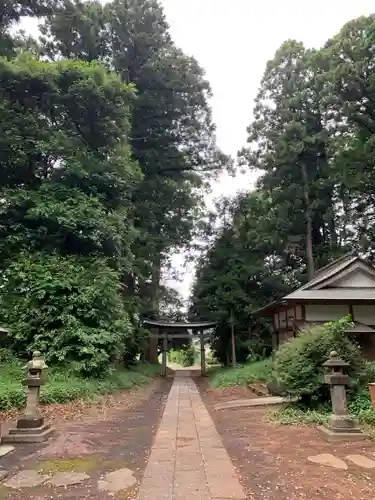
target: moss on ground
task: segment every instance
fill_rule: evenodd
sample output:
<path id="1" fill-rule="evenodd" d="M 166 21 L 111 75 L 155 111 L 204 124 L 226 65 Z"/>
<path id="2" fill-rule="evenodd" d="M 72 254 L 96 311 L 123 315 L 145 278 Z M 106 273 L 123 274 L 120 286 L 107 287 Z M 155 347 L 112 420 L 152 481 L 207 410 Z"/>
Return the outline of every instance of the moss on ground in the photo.
<path id="1" fill-rule="evenodd" d="M 97 469 L 101 465 L 103 461 L 103 457 L 94 455 L 85 457 L 66 459 L 68 458 L 59 459 L 55 459 L 45 460 L 38 462 L 36 469 L 39 473 L 50 474 L 54 474 L 60 472 L 75 472 L 80 473 L 89 472 Z"/>
<path id="2" fill-rule="evenodd" d="M 120 491 L 115 494 L 114 499 L 117 500 L 133 500 L 137 498 L 138 491 L 139 487 L 138 485 L 135 485 Z"/>
<path id="3" fill-rule="evenodd" d="M 59 472 L 66 472 L 89 473 L 95 470 L 99 469 L 103 472 L 113 471 L 121 468 L 128 467 L 128 463 L 124 460 L 118 459 L 109 460 L 102 456 L 96 455 L 91 456 L 70 458 L 62 458 L 39 461 L 35 468 L 39 473 L 50 474 L 55 474 Z"/>

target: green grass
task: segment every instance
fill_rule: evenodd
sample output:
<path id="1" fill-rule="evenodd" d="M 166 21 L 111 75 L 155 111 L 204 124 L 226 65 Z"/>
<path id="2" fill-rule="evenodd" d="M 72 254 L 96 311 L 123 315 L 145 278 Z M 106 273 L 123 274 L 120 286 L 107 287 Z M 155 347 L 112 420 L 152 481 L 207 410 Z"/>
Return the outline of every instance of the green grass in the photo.
<path id="1" fill-rule="evenodd" d="M 318 409 L 305 409 L 301 408 L 296 405 L 290 405 L 276 410 L 272 409 L 268 409 L 266 412 L 266 421 L 275 421 L 280 424 L 285 425 L 321 425 L 326 423 L 330 414 L 328 410 Z"/>
<path id="2" fill-rule="evenodd" d="M 67 403 L 78 399 L 93 400 L 102 395 L 109 394 L 119 390 L 129 389 L 149 383 L 154 376 L 160 374 L 161 367 L 141 364 L 129 369 L 119 369 L 101 379 L 83 378 L 75 374 L 70 369 L 46 369 L 46 384 L 41 388 L 40 404 Z M 11 360 L 0 365 L 0 412 L 24 407 L 26 403 L 26 393 L 22 383 L 24 375 L 23 364 L 16 360 Z"/>
<path id="3" fill-rule="evenodd" d="M 220 388 L 246 386 L 250 383 L 255 382 L 264 382 L 268 381 L 272 370 L 272 359 L 267 359 L 265 360 L 248 363 L 242 366 L 238 366 L 236 369 L 231 368 L 213 367 L 209 372 L 211 380 L 211 384 L 213 387 Z"/>
<path id="4" fill-rule="evenodd" d="M 315 408 L 306 408 L 297 403 L 275 410 L 269 409 L 266 414 L 266 419 L 270 421 L 276 421 L 281 424 L 288 425 L 321 425 L 327 422 L 332 410 L 330 404 L 320 405 Z M 348 411 L 360 424 L 366 427 L 375 427 L 375 409 L 372 407 L 368 389 L 364 389 L 348 402 Z"/>

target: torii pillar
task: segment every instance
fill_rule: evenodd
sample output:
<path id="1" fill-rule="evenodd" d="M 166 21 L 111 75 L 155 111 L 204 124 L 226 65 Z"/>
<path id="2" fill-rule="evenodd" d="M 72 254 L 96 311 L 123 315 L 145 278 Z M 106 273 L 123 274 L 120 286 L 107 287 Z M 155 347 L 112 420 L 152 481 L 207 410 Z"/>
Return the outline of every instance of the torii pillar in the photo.
<path id="1" fill-rule="evenodd" d="M 206 370 L 205 351 L 204 333 L 204 329 L 202 327 L 200 330 L 200 342 L 201 362 L 201 375 L 204 376 L 205 376 Z"/>
<path id="2" fill-rule="evenodd" d="M 163 372 L 163 374 L 166 378 L 167 374 L 167 360 L 168 340 L 168 334 L 166 330 L 164 332 L 163 343 L 162 362 Z"/>
<path id="3" fill-rule="evenodd" d="M 158 327 L 156 328 L 151 328 L 147 346 L 146 351 L 146 358 L 149 363 L 154 364 L 158 364 L 158 339 L 159 329 Z"/>

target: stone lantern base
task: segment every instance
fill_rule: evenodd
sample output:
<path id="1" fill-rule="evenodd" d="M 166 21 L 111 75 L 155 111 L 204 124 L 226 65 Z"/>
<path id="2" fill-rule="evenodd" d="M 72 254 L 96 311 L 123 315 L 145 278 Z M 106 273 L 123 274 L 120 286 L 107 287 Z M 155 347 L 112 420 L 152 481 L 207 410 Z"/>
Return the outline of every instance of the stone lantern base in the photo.
<path id="1" fill-rule="evenodd" d="M 331 416 L 327 425 L 318 427 L 318 432 L 321 437 L 327 441 L 355 441 L 362 440 L 366 439 L 366 435 L 364 435 L 359 427 L 357 422 L 348 415 L 339 416 L 337 415 L 331 415 Z"/>
<path id="2" fill-rule="evenodd" d="M 40 443 L 44 442 L 50 438 L 54 432 L 54 430 L 50 424 L 44 424 L 42 419 L 41 425 L 37 427 L 26 427 L 24 419 L 21 418 L 17 423 L 17 427 L 11 428 L 8 435 L 3 437 L 2 442 L 7 444 L 28 443 Z"/>

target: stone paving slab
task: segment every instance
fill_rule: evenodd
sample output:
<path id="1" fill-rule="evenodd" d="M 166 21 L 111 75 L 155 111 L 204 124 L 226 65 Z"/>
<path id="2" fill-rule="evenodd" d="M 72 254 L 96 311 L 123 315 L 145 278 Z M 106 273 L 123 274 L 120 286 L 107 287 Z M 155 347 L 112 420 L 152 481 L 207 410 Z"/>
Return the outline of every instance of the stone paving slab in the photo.
<path id="1" fill-rule="evenodd" d="M 64 487 L 76 485 L 81 483 L 91 478 L 87 473 L 65 472 L 59 472 L 50 479 L 47 483 L 53 486 L 58 487 L 64 486 Z"/>
<path id="2" fill-rule="evenodd" d="M 15 450 L 15 447 L 11 445 L 0 445 L 0 457 L 4 456 L 10 453 Z"/>
<path id="3" fill-rule="evenodd" d="M 375 461 L 370 459 L 369 458 L 362 455 L 355 454 L 357 455 L 347 455 L 346 458 L 348 460 L 356 465 L 365 469 L 374 469 L 375 467 Z"/>
<path id="4" fill-rule="evenodd" d="M 222 402 L 224 403 L 219 403 L 213 407 L 217 410 L 232 409 L 246 407 L 251 407 L 272 406 L 285 404 L 298 401 L 294 398 L 286 398 L 278 396 L 269 396 L 267 397 L 261 397 L 248 399 L 244 399 Z"/>
<path id="5" fill-rule="evenodd" d="M 15 475 L 15 476 L 9 479 L 5 484 L 6 487 L 15 489 L 30 488 L 40 485 L 46 482 L 51 476 L 39 474 L 36 470 L 23 470 Z"/>
<path id="6" fill-rule="evenodd" d="M 138 494 L 138 500 L 217 500 L 222 499 L 245 500 L 246 496 L 237 476 L 234 468 L 220 437 L 208 412 L 202 401 L 196 386 L 191 378 L 175 378 L 154 443 Z"/>

